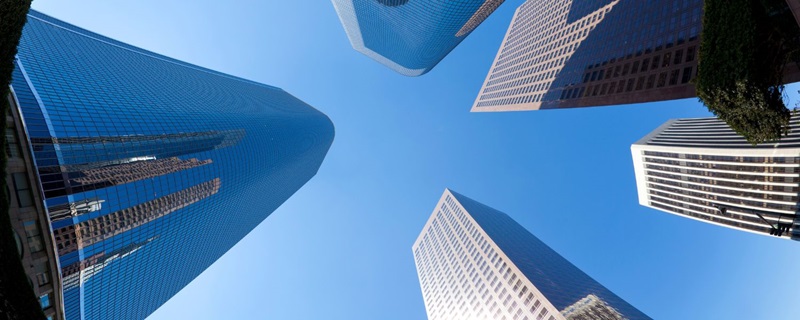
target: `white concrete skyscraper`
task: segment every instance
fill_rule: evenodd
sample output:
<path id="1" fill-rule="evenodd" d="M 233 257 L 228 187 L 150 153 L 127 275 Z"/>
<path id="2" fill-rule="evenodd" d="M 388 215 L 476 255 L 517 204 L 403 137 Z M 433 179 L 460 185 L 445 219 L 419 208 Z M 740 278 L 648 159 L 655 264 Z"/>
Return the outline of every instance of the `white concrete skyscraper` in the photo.
<path id="1" fill-rule="evenodd" d="M 697 220 L 759 234 L 775 235 L 788 239 L 800 240 L 800 222 L 797 217 L 798 203 L 798 188 L 800 184 L 800 118 L 792 119 L 790 125 L 792 133 L 777 143 L 764 143 L 753 146 L 717 118 L 698 118 L 670 120 L 634 144 L 631 149 L 637 184 L 639 204 L 645 206 Z"/>
<path id="2" fill-rule="evenodd" d="M 446 190 L 412 248 L 427 313 L 429 320 L 505 319 L 510 320 L 534 320 L 651 319 L 597 282 L 546 245 L 507 215 L 450 190 Z"/>

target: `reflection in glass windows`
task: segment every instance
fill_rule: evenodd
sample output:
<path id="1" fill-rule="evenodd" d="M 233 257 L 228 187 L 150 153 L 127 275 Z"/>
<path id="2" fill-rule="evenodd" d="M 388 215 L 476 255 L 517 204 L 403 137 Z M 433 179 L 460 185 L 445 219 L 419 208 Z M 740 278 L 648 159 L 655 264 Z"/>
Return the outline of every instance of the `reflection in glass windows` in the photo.
<path id="1" fill-rule="evenodd" d="M 63 305 L 67 320 L 146 318 L 247 234 L 315 175 L 333 140 L 334 128 L 328 117 L 282 89 L 206 69 L 125 44 L 31 10 L 21 39 L 12 79 L 13 95 L 25 129 L 19 140 L 28 142 L 32 151 L 32 168 L 45 199 L 31 198 L 31 184 L 21 181 L 8 190 L 18 202 L 46 208 L 53 232 L 32 228 L 25 233 L 55 240 L 54 260 L 58 259 L 61 270 L 36 269 L 39 274 L 60 274 L 64 282 Z M 42 246 L 33 240 L 28 240 L 32 249 Z M 60 301 L 63 295 L 55 295 L 52 301 Z"/>

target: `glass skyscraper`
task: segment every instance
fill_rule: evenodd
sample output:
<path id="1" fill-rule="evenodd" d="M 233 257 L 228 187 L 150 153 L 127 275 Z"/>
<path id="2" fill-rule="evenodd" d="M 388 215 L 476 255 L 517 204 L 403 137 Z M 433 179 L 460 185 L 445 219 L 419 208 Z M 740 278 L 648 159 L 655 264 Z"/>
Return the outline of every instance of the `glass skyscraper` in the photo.
<path id="1" fill-rule="evenodd" d="M 66 319 L 141 319 L 150 314 L 220 257 L 316 174 L 334 138 L 334 126 L 326 115 L 278 88 L 227 75 L 146 51 L 88 31 L 31 10 L 21 40 L 12 82 L 13 113 L 18 117 L 21 146 L 14 154 L 29 159 L 34 185 L 19 181 L 12 191 L 12 208 L 43 207 L 50 227 L 41 233 L 52 235 L 59 270 L 45 270 L 43 274 L 60 274 L 64 290 L 43 296 L 42 308 L 63 304 Z"/>
<path id="2" fill-rule="evenodd" d="M 460 319 L 555 320 L 617 320 L 628 319 L 633 320 L 650 318 L 583 272 L 545 244 L 507 215 L 450 190 L 445 191 L 413 247 L 413 252 L 427 313 L 429 320 Z"/>
<path id="3" fill-rule="evenodd" d="M 406 76 L 418 76 L 426 73 L 434 67 L 495 10 L 504 0 L 358 0 L 332 0 L 337 12 L 354 49 Z"/>

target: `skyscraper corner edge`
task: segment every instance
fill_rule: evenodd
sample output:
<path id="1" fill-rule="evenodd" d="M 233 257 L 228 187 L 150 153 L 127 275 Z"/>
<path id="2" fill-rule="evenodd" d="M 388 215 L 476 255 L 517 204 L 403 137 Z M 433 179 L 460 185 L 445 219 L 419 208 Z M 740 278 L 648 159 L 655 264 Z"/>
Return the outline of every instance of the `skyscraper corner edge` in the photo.
<path id="1" fill-rule="evenodd" d="M 798 168 L 800 164 L 800 135 L 792 133 L 781 141 L 753 146 L 718 118 L 686 118 L 669 120 L 631 146 L 639 200 L 642 206 L 691 219 L 751 233 L 797 240 L 796 234 L 800 234 L 800 220 L 797 213 Z M 794 128 L 800 123 L 795 119 L 790 122 Z"/>
<path id="2" fill-rule="evenodd" d="M 447 319 L 471 319 L 476 318 L 497 319 L 501 317 L 555 320 L 596 319 L 652 319 L 600 284 L 545 244 L 506 214 L 467 197 L 446 189 L 421 234 L 414 248 L 415 263 L 428 318 L 432 320 Z M 477 300 L 469 298 L 476 295 L 487 297 Z M 483 290 L 500 294 L 486 296 Z M 447 283 L 461 283 L 454 287 Z"/>
<path id="3" fill-rule="evenodd" d="M 420 233 L 416 239 L 412 246 L 412 252 L 416 250 L 419 246 L 419 243 L 423 240 L 424 232 L 435 218 L 435 214 L 438 209 L 438 204 L 429 216 L 422 228 Z M 446 199 L 448 195 L 452 195 L 450 188 L 445 188 L 445 189 L 439 200 L 438 199 L 437 204 L 442 203 Z"/>
<path id="4" fill-rule="evenodd" d="M 637 195 L 640 206 L 648 206 L 648 200 L 646 186 L 646 179 L 644 171 L 645 169 L 643 158 L 644 147 L 651 138 L 656 135 L 664 129 L 670 126 L 677 119 L 670 119 L 643 137 L 632 144 L 630 148 L 631 152 L 637 190 Z"/>
<path id="5" fill-rule="evenodd" d="M 331 1 L 353 49 L 365 55 L 402 75 L 413 77 L 420 76 L 430 71 L 432 67 L 428 68 L 416 69 L 405 67 L 389 59 L 365 46 L 357 16 L 353 7 L 353 0 L 331 0 Z M 351 21 L 354 23 L 347 23 Z"/>

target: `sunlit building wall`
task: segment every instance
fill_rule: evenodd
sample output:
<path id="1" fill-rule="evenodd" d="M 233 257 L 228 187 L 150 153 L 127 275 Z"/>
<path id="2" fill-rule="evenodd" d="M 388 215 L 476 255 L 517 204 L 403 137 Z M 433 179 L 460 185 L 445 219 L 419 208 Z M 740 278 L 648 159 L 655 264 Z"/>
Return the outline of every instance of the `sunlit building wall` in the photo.
<path id="1" fill-rule="evenodd" d="M 749 232 L 768 235 L 778 224 L 788 227 L 782 238 L 800 240 L 800 222 L 797 217 L 800 182 L 800 119 L 795 118 L 790 121 L 791 133 L 778 142 L 752 145 L 717 118 L 672 119 L 631 146 L 639 203 L 644 206 L 696 220 Z"/>
<path id="2" fill-rule="evenodd" d="M 650 319 L 649 317 L 604 287 L 561 256 L 504 213 L 491 208 L 450 190 L 445 191 L 413 247 L 413 252 L 428 318 L 432 320 L 457 319 L 500 319 L 529 320 Z"/>

